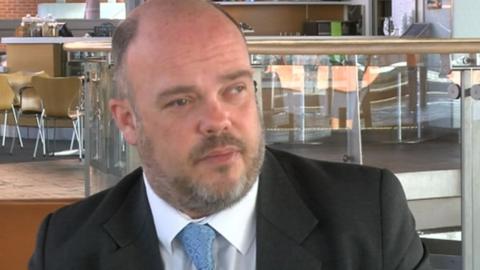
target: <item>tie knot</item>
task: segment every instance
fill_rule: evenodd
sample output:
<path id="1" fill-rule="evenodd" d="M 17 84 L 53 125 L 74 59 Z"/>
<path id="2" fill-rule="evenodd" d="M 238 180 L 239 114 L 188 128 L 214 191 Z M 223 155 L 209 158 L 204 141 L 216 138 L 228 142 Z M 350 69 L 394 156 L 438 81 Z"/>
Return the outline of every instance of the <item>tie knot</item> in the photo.
<path id="1" fill-rule="evenodd" d="M 193 263 L 198 270 L 214 270 L 213 255 L 212 249 L 213 247 L 213 242 L 215 238 L 215 232 L 210 226 L 206 225 L 199 224 L 193 223 L 189 223 L 179 234 L 179 238 L 183 246 L 186 253 Z"/>

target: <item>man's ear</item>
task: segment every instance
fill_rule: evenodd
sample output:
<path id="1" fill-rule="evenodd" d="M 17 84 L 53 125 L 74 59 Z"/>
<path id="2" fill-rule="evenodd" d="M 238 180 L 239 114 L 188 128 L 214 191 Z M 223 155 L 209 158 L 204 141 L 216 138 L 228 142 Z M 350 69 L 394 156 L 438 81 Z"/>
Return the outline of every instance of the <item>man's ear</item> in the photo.
<path id="1" fill-rule="evenodd" d="M 109 102 L 109 108 L 112 114 L 112 116 L 117 126 L 122 133 L 124 138 L 128 144 L 132 145 L 136 145 L 138 139 L 137 136 L 137 124 L 135 114 L 132 107 L 127 99 L 110 99 Z"/>

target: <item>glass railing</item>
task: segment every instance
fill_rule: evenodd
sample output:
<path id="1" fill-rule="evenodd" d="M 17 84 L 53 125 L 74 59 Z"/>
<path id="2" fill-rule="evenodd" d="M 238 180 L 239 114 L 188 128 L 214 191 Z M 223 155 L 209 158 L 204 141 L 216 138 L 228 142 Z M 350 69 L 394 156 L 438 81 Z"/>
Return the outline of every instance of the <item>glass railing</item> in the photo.
<path id="1" fill-rule="evenodd" d="M 310 158 L 362 164 L 388 168 L 398 176 L 404 188 L 419 231 L 433 254 L 448 255 L 451 263 L 457 267 L 463 261 L 463 269 L 480 269 L 480 262 L 474 259 L 480 255 L 480 230 L 473 225 L 480 223 L 480 148 L 480 93 L 480 49 L 480 39 L 445 40 L 433 39 L 391 39 L 363 38 L 311 39 L 299 37 L 283 38 L 249 38 L 248 43 L 254 70 L 258 103 L 262 113 L 267 144 L 271 147 L 282 149 Z M 107 101 L 112 92 L 110 64 L 108 59 L 103 62 L 92 62 L 85 65 L 85 74 L 89 81 L 86 88 L 87 130 L 87 191 L 93 193 L 112 185 L 122 176 L 138 164 L 134 149 L 124 143 L 108 112 Z M 88 46 L 65 44 L 68 51 L 109 52 L 109 43 L 93 49 Z M 441 237 L 451 239 L 438 244 Z"/>

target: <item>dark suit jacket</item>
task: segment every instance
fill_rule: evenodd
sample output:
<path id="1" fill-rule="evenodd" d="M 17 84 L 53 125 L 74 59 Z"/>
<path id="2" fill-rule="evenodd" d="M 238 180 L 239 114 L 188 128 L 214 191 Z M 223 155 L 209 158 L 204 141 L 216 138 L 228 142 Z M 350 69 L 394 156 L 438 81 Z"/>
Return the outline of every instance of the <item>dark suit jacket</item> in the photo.
<path id="1" fill-rule="evenodd" d="M 430 269 L 427 254 L 415 231 L 414 220 L 407 206 L 403 191 L 397 179 L 388 171 L 368 167 L 309 160 L 276 150 L 267 149 L 264 165 L 260 176 L 257 206 L 257 269 L 350 269 L 365 270 L 388 269 Z M 126 177 L 116 186 L 49 215 L 41 225 L 36 249 L 30 263 L 30 269 L 61 270 L 73 269 L 158 270 L 163 269 L 158 243 L 140 168 Z"/>

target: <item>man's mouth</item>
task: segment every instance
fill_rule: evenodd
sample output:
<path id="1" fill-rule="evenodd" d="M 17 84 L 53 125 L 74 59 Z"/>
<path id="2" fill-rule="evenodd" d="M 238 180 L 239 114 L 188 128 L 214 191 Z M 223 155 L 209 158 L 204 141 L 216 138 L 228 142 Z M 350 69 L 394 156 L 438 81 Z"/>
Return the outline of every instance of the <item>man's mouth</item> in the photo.
<path id="1" fill-rule="evenodd" d="M 188 159 L 192 161 L 192 165 L 196 165 L 200 163 L 209 165 L 218 166 L 227 165 L 232 162 L 236 160 L 244 154 L 246 149 L 245 143 L 241 140 L 236 138 L 233 135 L 226 133 L 216 136 L 211 136 L 205 139 L 200 143 L 193 148 Z"/>
<path id="2" fill-rule="evenodd" d="M 221 147 L 218 147 L 211 150 L 206 153 L 198 159 L 195 163 L 201 163 L 205 162 L 209 163 L 218 164 L 218 165 L 228 163 L 235 159 L 240 153 L 240 149 L 234 146 L 225 146 Z"/>

